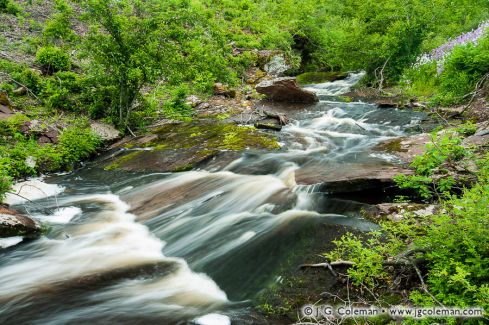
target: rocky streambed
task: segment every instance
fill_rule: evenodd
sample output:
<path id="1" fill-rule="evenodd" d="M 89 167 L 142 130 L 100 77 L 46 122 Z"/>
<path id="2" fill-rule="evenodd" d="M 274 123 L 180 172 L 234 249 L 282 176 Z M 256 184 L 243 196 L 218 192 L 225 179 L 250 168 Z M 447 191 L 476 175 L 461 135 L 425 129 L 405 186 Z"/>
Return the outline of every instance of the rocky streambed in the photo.
<path id="1" fill-rule="evenodd" d="M 380 108 L 374 104 L 343 100 L 341 96 L 359 79 L 360 74 L 352 74 L 348 78 L 305 87 L 318 101 L 295 103 L 252 102 L 254 107 L 218 118 L 205 114 L 187 123 L 166 123 L 139 137 L 125 139 L 113 145 L 109 151 L 73 174 L 50 176 L 43 181 L 59 186 L 58 196 L 17 203 L 14 208 L 45 225 L 44 237 L 13 246 L 0 254 L 0 322 L 5 323 L 35 320 L 39 323 L 66 324 L 84 324 L 88 322 L 145 323 L 241 324 L 267 322 L 252 310 L 265 289 L 282 284 L 285 269 L 298 265 L 327 249 L 332 241 L 346 231 L 363 231 L 375 228 L 375 224 L 365 219 L 361 212 L 374 203 L 381 203 L 393 189 L 393 175 L 409 172 L 401 158 L 390 151 L 379 149 L 378 145 L 429 129 L 433 124 L 425 114 L 396 108 Z M 318 289 L 299 281 L 290 294 L 297 297 L 295 303 L 306 302 L 309 294 Z M 278 121 L 281 131 L 255 129 L 253 125 L 262 117 Z M 324 285 L 323 291 L 333 284 L 327 275 L 318 275 Z"/>

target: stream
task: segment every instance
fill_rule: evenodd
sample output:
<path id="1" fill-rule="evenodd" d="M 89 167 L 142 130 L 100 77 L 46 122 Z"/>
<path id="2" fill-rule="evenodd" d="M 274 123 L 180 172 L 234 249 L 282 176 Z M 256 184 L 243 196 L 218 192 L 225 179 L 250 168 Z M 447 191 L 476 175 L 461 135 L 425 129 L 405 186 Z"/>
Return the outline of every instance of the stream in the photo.
<path id="1" fill-rule="evenodd" d="M 0 324 L 123 324 L 229 324 L 239 315 L 246 314 L 257 295 L 271 283 L 279 281 L 282 262 L 291 258 L 301 262 L 301 250 L 309 239 L 309 232 L 320 224 L 327 224 L 325 237 L 331 240 L 337 233 L 337 224 L 363 231 L 376 227 L 360 217 L 362 203 L 351 197 L 336 198 L 321 192 L 313 185 L 297 185 L 295 176 L 298 169 L 323 170 L 334 173 L 354 165 L 389 165 L 399 163 L 393 155 L 369 150 L 381 141 L 419 132 L 418 126 L 425 116 L 417 112 L 377 107 L 371 104 L 341 101 L 337 96 L 346 93 L 363 75 L 354 72 L 348 79 L 305 87 L 316 92 L 320 98 L 319 103 L 288 113 L 291 121 L 278 135 L 283 149 L 272 152 L 245 151 L 240 157 L 224 167 L 210 163 L 198 170 L 178 173 L 157 173 L 147 174 L 118 171 L 105 171 L 89 164 L 75 173 L 45 177 L 45 182 L 56 185 L 60 192 L 57 196 L 23 204 L 19 209 L 49 225 L 46 235 L 41 238 L 0 250 Z"/>

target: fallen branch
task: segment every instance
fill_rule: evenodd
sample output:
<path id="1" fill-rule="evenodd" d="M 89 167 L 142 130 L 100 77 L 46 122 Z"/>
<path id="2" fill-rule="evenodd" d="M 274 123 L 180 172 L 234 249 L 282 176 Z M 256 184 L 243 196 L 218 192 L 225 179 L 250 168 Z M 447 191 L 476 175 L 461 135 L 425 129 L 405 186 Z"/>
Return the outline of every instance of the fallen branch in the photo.
<path id="1" fill-rule="evenodd" d="M 446 307 L 430 293 L 419 269 L 416 264 L 412 264 L 420 280 L 423 291 L 427 294 L 437 303 L 442 307 Z"/>
<path id="2" fill-rule="evenodd" d="M 333 269 L 333 267 L 344 266 L 350 267 L 354 265 L 356 263 L 349 261 L 344 261 L 340 260 L 335 262 L 327 263 L 328 262 L 313 264 L 303 264 L 299 266 L 300 269 L 309 268 L 326 268 L 331 272 L 333 276 L 337 277 L 338 273 Z"/>
<path id="3" fill-rule="evenodd" d="M 453 117 L 461 115 L 466 112 L 466 111 L 471 105 L 475 99 L 479 92 L 479 89 L 481 89 L 484 83 L 489 80 L 489 73 L 486 73 L 476 84 L 475 89 L 474 91 L 464 96 L 464 98 L 468 97 L 468 96 L 472 95 L 470 100 L 460 113 L 455 114 Z"/>

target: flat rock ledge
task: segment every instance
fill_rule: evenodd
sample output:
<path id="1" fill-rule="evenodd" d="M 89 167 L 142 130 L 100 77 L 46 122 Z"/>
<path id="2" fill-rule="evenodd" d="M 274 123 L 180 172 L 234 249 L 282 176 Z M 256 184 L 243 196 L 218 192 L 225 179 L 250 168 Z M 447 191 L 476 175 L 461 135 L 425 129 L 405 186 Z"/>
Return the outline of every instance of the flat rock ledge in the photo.
<path id="1" fill-rule="evenodd" d="M 421 155 L 425 152 L 426 145 L 431 142 L 431 138 L 430 134 L 426 133 L 405 137 L 397 138 L 385 141 L 379 144 L 372 149 L 375 151 L 381 151 L 393 154 L 401 159 L 404 163 L 409 164 L 413 161 L 416 156 Z"/>
<path id="2" fill-rule="evenodd" d="M 394 177 L 399 174 L 403 174 L 412 175 L 413 171 L 405 168 L 394 166 L 385 166 L 361 164 L 352 164 L 347 163 L 340 165 L 325 169 L 321 169 L 314 166 L 304 167 L 296 171 L 296 183 L 299 185 L 315 185 L 315 191 L 333 194 L 349 193 L 354 192 L 359 192 L 367 190 L 384 189 L 395 186 Z"/>
<path id="3" fill-rule="evenodd" d="M 308 103 L 315 103 L 319 101 L 318 96 L 313 92 L 307 90 L 301 89 L 294 77 L 284 77 L 280 78 L 276 78 L 271 80 L 266 80 L 259 83 L 255 88 L 258 93 L 266 95 L 271 101 L 285 102 Z"/>

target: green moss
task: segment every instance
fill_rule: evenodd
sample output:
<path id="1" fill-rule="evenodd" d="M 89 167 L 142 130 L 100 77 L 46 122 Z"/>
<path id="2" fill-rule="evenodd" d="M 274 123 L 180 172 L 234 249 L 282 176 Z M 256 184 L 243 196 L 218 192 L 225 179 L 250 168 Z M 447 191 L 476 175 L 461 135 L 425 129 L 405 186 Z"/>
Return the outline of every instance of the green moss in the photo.
<path id="1" fill-rule="evenodd" d="M 128 154 L 126 154 L 121 157 L 114 160 L 111 164 L 108 165 L 103 169 L 108 171 L 117 169 L 122 165 L 125 163 L 126 163 L 139 156 L 144 151 L 135 151 Z"/>
<path id="2" fill-rule="evenodd" d="M 385 151 L 390 153 L 395 152 L 400 152 L 403 150 L 401 145 L 402 139 L 396 139 L 383 144 L 382 144 L 378 147 L 381 151 Z"/>
<path id="3" fill-rule="evenodd" d="M 165 149 L 174 149 L 203 148 L 210 150 L 233 150 L 237 151 L 249 148 L 266 149 L 278 149 L 279 146 L 276 138 L 261 132 L 252 127 L 247 127 L 221 123 L 213 124 L 186 123 L 184 124 L 169 124 L 157 130 L 158 139 L 147 144 L 146 146 L 153 147 L 158 150 Z"/>
<path id="4" fill-rule="evenodd" d="M 321 83 L 325 82 L 338 80 L 343 79 L 347 76 L 347 74 L 342 72 L 307 72 L 297 76 L 297 82 L 302 85 L 308 84 Z"/>
<path id="5" fill-rule="evenodd" d="M 179 166 L 174 169 L 174 172 L 181 172 L 188 171 L 193 169 L 193 165 L 191 163 L 187 163 L 189 164 L 186 164 Z"/>

